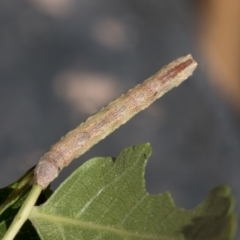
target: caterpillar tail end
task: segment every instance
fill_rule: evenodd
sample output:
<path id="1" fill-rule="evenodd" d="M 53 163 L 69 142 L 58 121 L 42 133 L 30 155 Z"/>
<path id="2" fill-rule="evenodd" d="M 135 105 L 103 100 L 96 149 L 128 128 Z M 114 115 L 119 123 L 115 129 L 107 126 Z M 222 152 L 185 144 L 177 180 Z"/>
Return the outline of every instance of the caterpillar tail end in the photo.
<path id="1" fill-rule="evenodd" d="M 46 161 L 40 161 L 35 169 L 34 174 L 33 183 L 41 186 L 43 190 L 47 188 L 50 183 L 59 175 L 59 169 L 50 162 Z"/>

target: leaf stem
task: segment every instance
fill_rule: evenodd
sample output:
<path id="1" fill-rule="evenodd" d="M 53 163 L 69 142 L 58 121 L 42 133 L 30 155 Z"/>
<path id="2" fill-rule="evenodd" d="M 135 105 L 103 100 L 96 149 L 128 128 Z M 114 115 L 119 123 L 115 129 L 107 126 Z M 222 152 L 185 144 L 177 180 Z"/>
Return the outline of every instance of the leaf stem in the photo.
<path id="1" fill-rule="evenodd" d="M 34 184 L 30 192 L 14 219 L 7 231 L 5 235 L 2 240 L 11 240 L 15 237 L 22 226 L 28 218 L 32 209 L 36 202 L 42 190 L 42 187 L 36 184 Z"/>

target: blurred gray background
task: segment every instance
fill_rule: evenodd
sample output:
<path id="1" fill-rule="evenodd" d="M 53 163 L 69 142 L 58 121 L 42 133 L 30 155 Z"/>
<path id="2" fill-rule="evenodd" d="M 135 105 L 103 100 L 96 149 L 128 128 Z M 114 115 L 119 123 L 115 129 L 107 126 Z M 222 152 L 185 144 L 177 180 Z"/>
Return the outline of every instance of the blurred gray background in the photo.
<path id="1" fill-rule="evenodd" d="M 42 1 L 28 0 L 22 1 L 6 0 L 0 2 L 0 181 L 1 188 L 15 180 L 36 163 L 41 155 L 62 136 L 110 101 L 156 72 L 163 66 L 176 58 L 189 53 L 199 62 L 199 66 L 193 77 L 179 87 L 174 89 L 96 146 L 69 166 L 53 184 L 54 188 L 78 166 L 91 157 L 100 156 L 117 156 L 122 149 L 128 146 L 146 142 L 150 142 L 153 149 L 153 153 L 147 165 L 146 174 L 147 190 L 151 193 L 159 193 L 169 190 L 172 194 L 177 206 L 189 209 L 194 207 L 204 199 L 212 188 L 221 184 L 229 184 L 238 202 L 240 202 L 239 175 L 240 161 L 240 131 L 237 119 L 226 103 L 209 83 L 204 61 L 200 57 L 195 35 L 197 26 L 195 12 L 191 1 L 119 0 L 66 0 Z M 238 214 L 240 208 L 237 204 Z"/>

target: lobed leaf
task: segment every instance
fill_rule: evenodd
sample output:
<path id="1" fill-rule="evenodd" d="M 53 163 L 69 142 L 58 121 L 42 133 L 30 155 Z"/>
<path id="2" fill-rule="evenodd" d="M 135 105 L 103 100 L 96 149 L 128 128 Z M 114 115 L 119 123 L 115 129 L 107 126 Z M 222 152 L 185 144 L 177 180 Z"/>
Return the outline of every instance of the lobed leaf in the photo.
<path id="1" fill-rule="evenodd" d="M 66 180 L 59 187 L 46 203 L 38 207 L 34 207 L 31 213 L 30 218 L 39 235 L 42 240 L 57 239 L 82 239 L 86 240 L 99 239 L 116 239 L 135 240 L 139 239 L 178 240 L 228 240 L 233 239 L 236 227 L 236 219 L 233 212 L 234 204 L 234 200 L 230 193 L 230 189 L 226 186 L 222 186 L 213 190 L 205 201 L 195 209 L 188 211 L 176 207 L 169 193 L 165 193 L 157 195 L 151 195 L 147 193 L 145 189 L 144 172 L 147 160 L 151 153 L 151 149 L 148 143 L 124 149 L 116 159 L 110 158 L 94 158 L 86 162 L 80 167 Z"/>

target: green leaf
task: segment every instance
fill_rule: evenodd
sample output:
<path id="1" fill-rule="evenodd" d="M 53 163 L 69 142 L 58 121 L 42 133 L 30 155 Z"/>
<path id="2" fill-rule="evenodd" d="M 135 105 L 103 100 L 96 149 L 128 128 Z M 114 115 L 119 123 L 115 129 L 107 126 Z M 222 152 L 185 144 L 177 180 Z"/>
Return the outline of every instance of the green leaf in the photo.
<path id="1" fill-rule="evenodd" d="M 184 239 L 199 240 L 224 240 L 233 239 L 235 231 L 236 221 L 235 216 L 233 212 L 234 202 L 233 198 L 230 194 L 229 188 L 225 186 L 219 187 L 213 190 L 205 201 L 195 209 L 188 211 L 176 207 L 169 193 L 154 195 L 148 194 L 145 189 L 144 172 L 147 159 L 151 153 L 151 149 L 149 144 L 144 144 L 134 147 L 130 147 L 122 151 L 117 159 L 107 158 L 94 158 L 86 162 L 80 167 L 64 182 L 61 185 L 46 203 L 38 207 L 34 207 L 30 215 L 30 219 L 35 227 L 41 239 L 82 239 L 86 240 L 99 239 L 113 239 L 138 240 L 145 239 L 180 240 Z"/>

